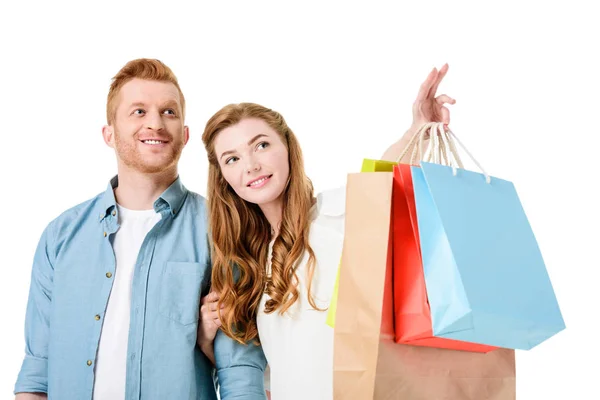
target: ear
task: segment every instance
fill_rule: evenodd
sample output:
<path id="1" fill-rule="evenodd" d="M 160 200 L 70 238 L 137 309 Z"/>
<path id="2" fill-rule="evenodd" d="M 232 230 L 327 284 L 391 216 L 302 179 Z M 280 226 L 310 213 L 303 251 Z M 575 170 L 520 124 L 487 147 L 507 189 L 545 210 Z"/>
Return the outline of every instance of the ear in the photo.
<path id="1" fill-rule="evenodd" d="M 109 125 L 105 125 L 102 129 L 102 135 L 105 142 L 109 147 L 114 148 L 114 130 L 113 126 Z"/>
<path id="2" fill-rule="evenodd" d="M 189 139 L 189 128 L 188 126 L 184 126 L 184 145 L 186 145 L 188 143 Z"/>

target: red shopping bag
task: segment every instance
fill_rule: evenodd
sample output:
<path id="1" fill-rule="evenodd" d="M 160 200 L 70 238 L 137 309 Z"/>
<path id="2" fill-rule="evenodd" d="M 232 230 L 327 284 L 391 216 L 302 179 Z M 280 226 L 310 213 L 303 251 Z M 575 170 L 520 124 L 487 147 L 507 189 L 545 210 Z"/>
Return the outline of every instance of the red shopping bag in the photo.
<path id="1" fill-rule="evenodd" d="M 418 226 L 411 172 L 411 166 L 407 164 L 398 164 L 394 169 L 394 177 L 392 203 L 393 217 L 393 274 L 394 308 L 395 318 L 394 323 L 396 343 L 485 353 L 496 349 L 496 347 L 435 337 L 432 332 L 432 324 L 421 257 Z"/>

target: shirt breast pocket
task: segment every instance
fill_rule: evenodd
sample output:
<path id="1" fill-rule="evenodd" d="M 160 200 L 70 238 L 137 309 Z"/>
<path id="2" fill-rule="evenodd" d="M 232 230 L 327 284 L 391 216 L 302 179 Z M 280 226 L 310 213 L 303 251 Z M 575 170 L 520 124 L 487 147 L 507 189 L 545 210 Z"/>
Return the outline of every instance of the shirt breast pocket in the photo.
<path id="1" fill-rule="evenodd" d="M 181 262 L 167 261 L 164 266 L 164 270 L 161 283 L 159 306 L 159 311 L 162 315 L 183 325 L 188 325 L 197 322 L 199 318 L 199 309 L 200 297 L 204 288 L 208 283 L 208 278 L 210 273 L 206 264 L 194 262 Z"/>

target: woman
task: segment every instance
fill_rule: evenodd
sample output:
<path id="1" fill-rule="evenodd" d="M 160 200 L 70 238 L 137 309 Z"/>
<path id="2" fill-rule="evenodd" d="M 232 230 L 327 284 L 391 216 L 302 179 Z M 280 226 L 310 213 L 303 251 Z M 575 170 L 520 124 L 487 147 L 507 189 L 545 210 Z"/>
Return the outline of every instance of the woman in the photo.
<path id="1" fill-rule="evenodd" d="M 256 104 L 244 103 L 224 107 L 208 121 L 202 138 L 210 161 L 208 193 L 213 250 L 212 293 L 202 299 L 198 343 L 205 353 L 212 359 L 212 341 L 219 326 L 229 336 L 243 343 L 260 339 L 270 368 L 270 390 L 274 399 L 333 399 L 332 379 L 333 361 L 333 330 L 325 324 L 326 310 L 330 301 L 343 244 L 345 193 L 344 188 L 321 193 L 315 199 L 312 185 L 305 173 L 300 146 L 282 116 L 276 112 Z M 456 102 L 446 95 L 434 96 L 449 67 L 445 64 L 441 71 L 433 70 L 422 85 L 413 107 L 413 124 L 403 137 L 386 151 L 382 158 L 396 161 L 417 128 L 430 121 L 449 123 L 449 111 L 443 104 Z"/>

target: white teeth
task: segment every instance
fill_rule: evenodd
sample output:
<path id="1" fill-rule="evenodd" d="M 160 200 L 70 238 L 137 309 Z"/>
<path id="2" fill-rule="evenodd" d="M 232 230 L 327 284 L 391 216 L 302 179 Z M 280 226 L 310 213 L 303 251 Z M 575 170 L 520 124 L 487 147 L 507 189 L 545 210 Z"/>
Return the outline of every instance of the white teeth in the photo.
<path id="1" fill-rule="evenodd" d="M 265 181 L 268 178 L 262 178 L 258 180 L 251 183 L 250 186 L 254 186 L 259 184 Z"/>
<path id="2" fill-rule="evenodd" d="M 164 143 L 162 141 L 154 140 L 147 140 L 143 141 L 144 143 L 149 144 L 160 144 Z"/>

